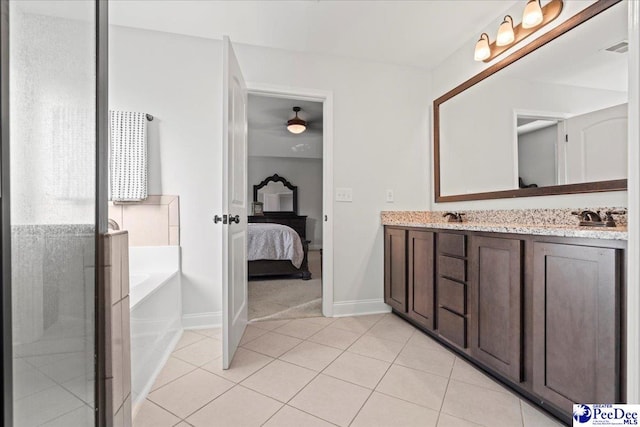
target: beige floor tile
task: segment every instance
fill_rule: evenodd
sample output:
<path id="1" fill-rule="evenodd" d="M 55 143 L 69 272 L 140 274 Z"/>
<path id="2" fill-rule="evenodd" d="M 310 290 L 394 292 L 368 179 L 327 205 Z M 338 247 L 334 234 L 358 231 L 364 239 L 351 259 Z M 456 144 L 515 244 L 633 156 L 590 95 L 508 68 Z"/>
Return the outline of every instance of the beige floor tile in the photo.
<path id="1" fill-rule="evenodd" d="M 408 323 L 396 316 L 386 316 L 372 327 L 372 328 L 367 331 L 366 335 L 406 343 L 413 334 L 416 329 Z"/>
<path id="2" fill-rule="evenodd" d="M 437 427 L 481 427 L 481 425 L 446 414 L 440 413 L 438 422 Z"/>
<path id="3" fill-rule="evenodd" d="M 495 427 L 513 427 L 522 426 L 522 416 L 520 406 L 520 400 L 515 396 L 464 383 L 454 380 L 450 380 L 442 408 L 442 412 L 473 422 L 480 422 L 484 425 Z"/>
<path id="4" fill-rule="evenodd" d="M 193 365 L 174 357 L 170 357 L 158 376 L 151 389 L 153 391 L 186 374 L 197 368 Z"/>
<path id="5" fill-rule="evenodd" d="M 524 427 L 561 427 L 563 424 L 558 421 L 545 413 L 522 400 L 521 399 L 522 415 L 523 415 Z"/>
<path id="6" fill-rule="evenodd" d="M 296 338 L 283 335 L 272 332 L 268 332 L 260 337 L 244 345 L 243 347 L 272 357 L 278 357 L 297 345 L 302 341 Z"/>
<path id="7" fill-rule="evenodd" d="M 409 368 L 393 365 L 388 371 L 376 388 L 377 391 L 432 409 L 439 410 L 447 388 L 448 379 L 443 377 Z"/>
<path id="8" fill-rule="evenodd" d="M 360 337 L 361 334 L 336 328 L 330 325 L 316 334 L 307 339 L 316 343 L 325 345 L 343 350 L 347 349 L 350 346 Z"/>
<path id="9" fill-rule="evenodd" d="M 331 325 L 337 328 L 348 330 L 353 332 L 362 333 L 366 332 L 368 330 L 384 316 L 376 314 L 377 315 L 370 315 L 350 317 L 345 317 L 339 318 Z"/>
<path id="10" fill-rule="evenodd" d="M 477 368 L 476 368 L 457 356 L 450 377 L 458 381 L 486 388 L 492 390 L 510 394 L 512 393 L 500 384 L 483 373 Z"/>
<path id="11" fill-rule="evenodd" d="M 279 360 L 275 360 L 242 382 L 242 385 L 260 393 L 286 403 L 318 374 L 314 371 Z"/>
<path id="12" fill-rule="evenodd" d="M 351 427 L 392 426 L 413 427 L 435 427 L 438 417 L 438 411 L 430 409 L 382 394 L 374 392 L 365 404 L 351 425 Z"/>
<path id="13" fill-rule="evenodd" d="M 367 335 L 361 337 L 352 345 L 346 351 L 389 362 L 393 362 L 402 349 L 405 344 L 395 341 L 387 340 Z"/>
<path id="14" fill-rule="evenodd" d="M 435 351 L 439 351 L 447 353 L 452 353 L 448 349 L 438 342 L 426 334 L 418 330 L 416 330 L 407 343 L 407 346 L 416 347 L 426 350 Z"/>
<path id="15" fill-rule="evenodd" d="M 339 356 L 342 352 L 342 350 L 308 341 L 304 341 L 280 357 L 280 359 L 285 361 L 317 371 L 321 371 Z"/>
<path id="16" fill-rule="evenodd" d="M 451 353 L 424 349 L 418 346 L 411 346 L 407 345 L 400 353 L 394 362 L 399 365 L 412 368 L 446 377 L 450 376 L 456 356 Z"/>
<path id="17" fill-rule="evenodd" d="M 229 389 L 235 384 L 202 369 L 197 369 L 151 393 L 148 398 L 153 402 L 173 413 L 183 418 L 189 415 Z"/>
<path id="18" fill-rule="evenodd" d="M 325 326 L 319 324 L 308 322 L 303 319 L 296 319 L 282 326 L 275 329 L 274 332 L 275 332 L 301 339 L 306 339 L 323 329 Z"/>
<path id="19" fill-rule="evenodd" d="M 141 405 L 140 408 L 133 421 L 134 427 L 171 427 L 180 422 L 180 418 L 177 417 L 149 400 L 145 400 Z"/>
<path id="20" fill-rule="evenodd" d="M 241 346 L 267 333 L 269 330 L 259 328 L 250 324 L 246 328 L 240 343 Z"/>
<path id="21" fill-rule="evenodd" d="M 191 427 L 192 425 L 184 421 L 181 422 L 175 425 L 175 427 Z M 136 427 L 135 425 L 134 427 Z"/>
<path id="22" fill-rule="evenodd" d="M 203 337 L 203 339 L 174 352 L 172 356 L 196 366 L 201 366 L 221 356 L 222 352 L 222 342 L 211 338 Z"/>
<path id="23" fill-rule="evenodd" d="M 389 367 L 390 363 L 348 352 L 344 352 L 322 372 L 324 374 L 356 384 L 367 388 L 374 389 Z"/>
<path id="24" fill-rule="evenodd" d="M 305 318 L 304 320 L 311 323 L 315 323 L 320 325 L 327 326 L 332 323 L 335 322 L 336 318 L 328 317 L 308 317 L 310 318 Z"/>
<path id="25" fill-rule="evenodd" d="M 222 329 L 219 327 L 217 328 L 195 329 L 191 330 L 191 331 L 201 335 L 207 336 L 211 338 L 216 338 L 214 339 L 222 340 Z"/>
<path id="26" fill-rule="evenodd" d="M 202 368 L 233 382 L 238 383 L 245 379 L 266 365 L 274 359 L 268 356 L 248 350 L 244 348 L 238 348 L 233 358 L 230 368 L 226 370 L 222 370 L 222 358 L 216 359 L 202 366 Z"/>
<path id="27" fill-rule="evenodd" d="M 14 421 L 16 426 L 36 426 L 52 420 L 72 411 L 85 406 L 84 402 L 56 384 L 55 386 L 15 401 L 14 406 Z"/>
<path id="28" fill-rule="evenodd" d="M 265 422 L 264 427 L 330 427 L 334 425 L 290 406 L 284 405 L 266 424 Z"/>
<path id="29" fill-rule="evenodd" d="M 240 386 L 237 386 L 213 401 L 185 420 L 196 427 L 241 427 L 247 427 L 260 426 L 282 407 L 282 403 Z"/>
<path id="30" fill-rule="evenodd" d="M 53 420 L 41 425 L 40 427 L 60 427 L 83 426 L 89 426 L 94 425 L 95 412 L 90 406 L 84 406 L 75 410 L 65 414 Z"/>
<path id="31" fill-rule="evenodd" d="M 282 326 L 291 321 L 290 319 L 285 319 L 287 320 L 279 320 L 261 321 L 251 322 L 249 325 L 255 326 L 262 329 L 269 330 L 273 330 L 277 328 Z"/>
<path id="32" fill-rule="evenodd" d="M 204 335 L 196 333 L 196 332 L 188 330 L 184 330 L 182 335 L 175 348 L 174 351 L 178 350 L 203 339 L 204 339 Z"/>
<path id="33" fill-rule="evenodd" d="M 321 374 L 316 378 L 291 400 L 289 404 L 294 407 L 333 423 L 342 426 L 348 426 L 360 409 L 370 394 L 370 390 L 344 381 Z"/>

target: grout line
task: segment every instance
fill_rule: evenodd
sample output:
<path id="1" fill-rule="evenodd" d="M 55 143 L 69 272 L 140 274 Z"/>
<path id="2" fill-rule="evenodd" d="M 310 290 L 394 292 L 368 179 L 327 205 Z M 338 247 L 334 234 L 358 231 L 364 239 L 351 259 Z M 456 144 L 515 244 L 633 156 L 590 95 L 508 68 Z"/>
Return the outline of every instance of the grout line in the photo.
<path id="1" fill-rule="evenodd" d="M 184 363 L 185 363 L 193 368 L 187 372 L 156 388 L 154 389 L 152 384 L 152 388 L 147 395 L 147 397 L 156 391 L 161 389 L 183 377 L 193 372 L 197 369 L 199 369 L 199 367 L 192 364 L 188 362 L 176 357 L 176 359 Z M 169 360 L 169 359 L 174 356 L 171 355 L 165 364 L 160 371 L 161 374 L 162 372 L 166 366 Z M 218 359 L 213 359 L 216 360 Z M 156 380 L 157 382 L 157 377 Z"/>
<path id="2" fill-rule="evenodd" d="M 148 402 L 158 407 L 176 417 L 180 419 L 181 420 L 183 420 L 183 418 L 166 408 L 161 405 L 160 404 L 153 401 L 147 397 L 144 402 Z M 140 412 L 141 411 L 138 411 L 138 415 Z"/>
<path id="3" fill-rule="evenodd" d="M 387 368 L 384 374 L 380 378 L 376 384 L 371 391 L 369 395 L 349 423 L 350 426 L 353 423 L 369 400 L 380 384 L 391 368 L 394 364 L 397 358 L 402 352 L 407 345 L 411 338 L 415 333 L 416 329 L 414 327 L 414 330 L 409 338 L 405 343 L 402 348 L 394 358 Z M 376 324 L 385 317 L 383 315 L 380 320 Z M 375 326 L 375 324 L 371 327 Z"/>

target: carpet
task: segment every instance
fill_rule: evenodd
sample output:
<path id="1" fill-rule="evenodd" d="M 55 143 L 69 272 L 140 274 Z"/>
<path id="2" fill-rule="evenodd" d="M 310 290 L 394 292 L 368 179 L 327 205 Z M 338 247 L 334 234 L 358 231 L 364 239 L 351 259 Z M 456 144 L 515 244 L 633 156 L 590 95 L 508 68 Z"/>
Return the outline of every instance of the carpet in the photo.
<path id="1" fill-rule="evenodd" d="M 322 282 L 319 251 L 309 251 L 308 256 L 309 269 L 313 279 L 305 281 L 300 279 L 284 279 L 280 278 L 252 281 L 248 282 L 249 289 L 248 304 L 248 316 L 251 321 L 301 318 L 322 316 Z"/>

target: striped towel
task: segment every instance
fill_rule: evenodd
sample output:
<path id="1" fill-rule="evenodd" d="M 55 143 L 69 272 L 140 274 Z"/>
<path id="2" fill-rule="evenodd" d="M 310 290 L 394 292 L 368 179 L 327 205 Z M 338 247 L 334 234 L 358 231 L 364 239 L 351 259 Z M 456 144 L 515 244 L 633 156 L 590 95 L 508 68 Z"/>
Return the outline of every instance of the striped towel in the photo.
<path id="1" fill-rule="evenodd" d="M 110 159 L 110 201 L 139 201 L 148 198 L 147 173 L 147 121 L 145 113 L 117 111 L 110 111 L 111 138 Z"/>

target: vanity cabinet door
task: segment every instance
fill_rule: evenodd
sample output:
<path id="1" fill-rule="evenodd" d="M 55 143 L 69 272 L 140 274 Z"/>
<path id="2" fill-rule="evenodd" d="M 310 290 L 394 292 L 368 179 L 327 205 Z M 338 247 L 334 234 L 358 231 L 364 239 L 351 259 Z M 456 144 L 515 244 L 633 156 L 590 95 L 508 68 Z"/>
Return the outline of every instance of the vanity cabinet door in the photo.
<path id="1" fill-rule="evenodd" d="M 434 309 L 435 305 L 434 290 L 434 233 L 426 231 L 409 231 L 408 236 L 408 315 L 418 323 L 428 329 L 434 330 Z"/>
<path id="2" fill-rule="evenodd" d="M 403 313 L 407 313 L 407 230 L 385 227 L 384 273 L 385 279 L 385 302 L 394 309 Z"/>
<path id="3" fill-rule="evenodd" d="M 523 288 L 522 270 L 523 262 L 523 241 L 515 239 L 471 236 L 470 249 L 470 350 L 474 357 L 518 383 L 522 380 L 522 360 L 523 326 L 521 321 Z"/>
<path id="4" fill-rule="evenodd" d="M 573 403 L 614 403 L 619 401 L 620 356 L 619 349 L 620 313 L 619 294 L 621 287 L 621 253 L 620 249 L 591 247 L 535 242 L 533 260 L 533 386 L 535 394 L 571 413 Z"/>

